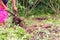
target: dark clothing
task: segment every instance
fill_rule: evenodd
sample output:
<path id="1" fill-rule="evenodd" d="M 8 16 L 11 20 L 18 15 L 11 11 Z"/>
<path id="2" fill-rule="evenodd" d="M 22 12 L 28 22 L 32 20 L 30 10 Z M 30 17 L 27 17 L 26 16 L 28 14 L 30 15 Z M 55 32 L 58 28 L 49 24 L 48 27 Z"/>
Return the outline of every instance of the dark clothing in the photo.
<path id="1" fill-rule="evenodd" d="M 7 4 L 8 0 L 2 0 L 5 5 Z"/>

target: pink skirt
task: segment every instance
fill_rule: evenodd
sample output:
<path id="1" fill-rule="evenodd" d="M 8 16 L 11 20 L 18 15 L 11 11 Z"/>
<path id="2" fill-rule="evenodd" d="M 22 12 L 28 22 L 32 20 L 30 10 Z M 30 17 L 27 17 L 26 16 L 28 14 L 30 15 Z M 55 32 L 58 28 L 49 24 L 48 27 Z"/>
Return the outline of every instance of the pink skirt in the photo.
<path id="1" fill-rule="evenodd" d="M 0 24 L 2 22 L 6 22 L 6 21 L 8 17 L 8 12 L 6 11 L 5 10 L 1 5 L 0 7 Z"/>

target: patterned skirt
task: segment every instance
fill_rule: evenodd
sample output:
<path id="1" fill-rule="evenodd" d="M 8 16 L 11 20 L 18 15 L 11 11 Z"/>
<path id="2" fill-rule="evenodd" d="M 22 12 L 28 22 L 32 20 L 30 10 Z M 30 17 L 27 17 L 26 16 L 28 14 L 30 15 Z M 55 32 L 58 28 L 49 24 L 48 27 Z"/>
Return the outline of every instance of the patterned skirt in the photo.
<path id="1" fill-rule="evenodd" d="M 0 7 L 0 24 L 2 22 L 6 22 L 6 21 L 8 17 L 8 12 L 6 11 L 5 10 L 1 5 Z"/>

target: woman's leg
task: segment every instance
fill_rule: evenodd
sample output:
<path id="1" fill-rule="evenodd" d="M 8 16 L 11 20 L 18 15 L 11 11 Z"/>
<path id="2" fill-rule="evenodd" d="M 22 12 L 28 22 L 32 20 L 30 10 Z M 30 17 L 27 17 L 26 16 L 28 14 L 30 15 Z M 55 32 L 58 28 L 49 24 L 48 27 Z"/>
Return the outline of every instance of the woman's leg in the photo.
<path id="1" fill-rule="evenodd" d="M 0 26 L 4 26 L 3 27 L 5 26 L 5 22 L 0 22 Z"/>

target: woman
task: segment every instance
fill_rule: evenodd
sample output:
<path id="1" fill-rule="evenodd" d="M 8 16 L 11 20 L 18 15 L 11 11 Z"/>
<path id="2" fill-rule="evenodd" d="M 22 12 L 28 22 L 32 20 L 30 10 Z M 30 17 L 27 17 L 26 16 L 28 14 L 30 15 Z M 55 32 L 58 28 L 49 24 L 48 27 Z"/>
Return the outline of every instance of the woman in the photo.
<path id="1" fill-rule="evenodd" d="M 4 26 L 7 18 L 8 18 L 8 9 L 7 4 L 8 0 L 0 0 L 0 26 Z M 12 3 L 14 11 L 18 12 L 17 11 L 17 8 L 15 4 L 15 0 L 12 0 Z"/>

